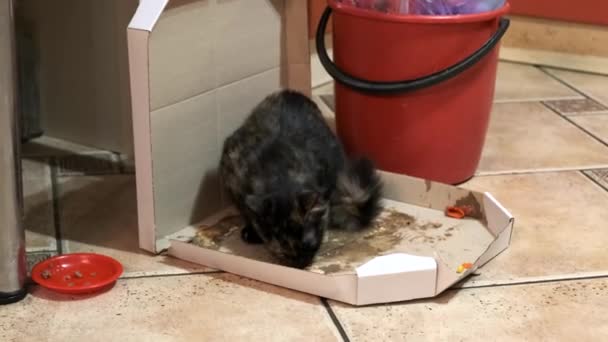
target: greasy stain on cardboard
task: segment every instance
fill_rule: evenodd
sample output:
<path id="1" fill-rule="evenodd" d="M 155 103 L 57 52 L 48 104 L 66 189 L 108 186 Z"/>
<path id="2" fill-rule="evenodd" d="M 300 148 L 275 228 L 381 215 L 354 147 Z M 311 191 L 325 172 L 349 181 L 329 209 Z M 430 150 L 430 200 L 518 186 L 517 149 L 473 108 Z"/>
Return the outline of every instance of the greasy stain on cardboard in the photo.
<path id="1" fill-rule="evenodd" d="M 389 254 L 393 252 L 406 250 L 420 253 L 432 251 L 438 243 L 445 241 L 453 235 L 455 227 L 439 222 L 420 220 L 408 214 L 392 208 L 386 208 L 377 219 L 367 230 L 352 232 L 340 230 L 328 230 L 323 243 L 314 262 L 307 270 L 322 274 L 329 274 L 352 273 L 358 267 L 378 256 Z M 214 225 L 200 226 L 191 243 L 206 248 L 243 256 L 266 262 L 277 263 L 261 245 L 249 245 L 240 240 L 240 230 L 244 224 L 243 220 L 238 216 L 228 216 Z"/>

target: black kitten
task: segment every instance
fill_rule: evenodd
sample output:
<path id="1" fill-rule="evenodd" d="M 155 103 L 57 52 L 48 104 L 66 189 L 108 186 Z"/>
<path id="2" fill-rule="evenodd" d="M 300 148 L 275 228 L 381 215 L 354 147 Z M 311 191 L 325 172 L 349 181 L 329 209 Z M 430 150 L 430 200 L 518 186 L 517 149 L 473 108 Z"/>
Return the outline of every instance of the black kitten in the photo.
<path id="1" fill-rule="evenodd" d="M 364 159 L 352 163 L 347 161 L 341 145 L 325 121 L 315 103 L 301 93 L 284 90 L 269 96 L 260 103 L 242 125 L 225 141 L 220 166 L 222 180 L 233 202 L 246 221 L 246 225 L 242 232 L 243 239 L 251 243 L 263 243 L 269 251 L 286 265 L 301 268 L 310 265 L 322 242 L 326 229 L 333 225 L 350 229 L 360 229 L 369 225 L 379 212 L 380 190 L 380 181 L 371 162 Z"/>

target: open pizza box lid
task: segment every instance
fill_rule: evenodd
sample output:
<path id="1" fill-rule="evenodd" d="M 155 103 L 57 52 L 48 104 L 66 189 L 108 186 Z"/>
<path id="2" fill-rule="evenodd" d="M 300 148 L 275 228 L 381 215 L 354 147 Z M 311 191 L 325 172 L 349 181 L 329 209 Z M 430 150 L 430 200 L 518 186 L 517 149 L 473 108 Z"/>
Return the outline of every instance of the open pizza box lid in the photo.
<path id="1" fill-rule="evenodd" d="M 434 297 L 469 275 L 508 247 L 513 227 L 513 217 L 491 195 L 406 176 L 383 172 L 385 211 L 371 229 L 357 233 L 330 232 L 314 264 L 305 271 L 281 266 L 260 246 L 247 245 L 241 241 L 237 222 L 232 222 L 235 213 L 222 190 L 217 172 L 222 144 L 226 136 L 236 129 L 254 106 L 271 92 L 284 87 L 310 92 L 310 72 L 305 2 L 297 0 L 272 1 L 260 0 L 237 0 L 230 2 L 178 1 L 172 6 L 167 1 L 143 0 L 128 29 L 131 88 L 134 129 L 140 247 L 151 252 L 166 250 L 174 257 L 265 282 L 356 305 L 365 305 Z M 444 210 L 449 206 L 465 206 L 472 209 L 471 215 L 461 220 L 447 217 Z M 255 13 L 250 21 L 241 21 L 239 29 L 223 27 L 224 21 L 237 17 L 235 13 Z M 237 56 L 248 55 L 260 62 L 244 64 Z M 473 266 L 459 273 L 458 267 L 468 262 Z M 203 71 L 209 73 L 210 80 L 196 76 Z M 205 18 L 221 18 L 212 25 Z M 225 40 L 235 40 L 234 45 L 226 44 Z"/>

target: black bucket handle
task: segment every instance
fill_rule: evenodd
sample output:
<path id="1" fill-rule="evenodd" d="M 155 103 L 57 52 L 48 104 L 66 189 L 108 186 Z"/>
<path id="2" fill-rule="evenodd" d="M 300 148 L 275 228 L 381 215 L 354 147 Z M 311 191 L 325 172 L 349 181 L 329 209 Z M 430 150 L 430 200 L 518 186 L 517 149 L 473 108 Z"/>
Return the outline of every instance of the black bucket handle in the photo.
<path id="1" fill-rule="evenodd" d="M 498 30 L 481 48 L 468 57 L 456 64 L 443 70 L 427 76 L 411 80 L 391 82 L 379 82 L 369 81 L 352 76 L 339 69 L 331 60 L 328 55 L 325 44 L 325 34 L 328 21 L 332 12 L 332 8 L 328 6 L 323 13 L 319 22 L 316 34 L 316 46 L 318 55 L 321 63 L 326 70 L 334 79 L 342 84 L 359 91 L 375 94 L 391 94 L 407 92 L 418 90 L 432 86 L 452 78 L 458 75 L 473 66 L 494 49 L 509 28 L 510 20 L 503 17 L 500 18 Z"/>

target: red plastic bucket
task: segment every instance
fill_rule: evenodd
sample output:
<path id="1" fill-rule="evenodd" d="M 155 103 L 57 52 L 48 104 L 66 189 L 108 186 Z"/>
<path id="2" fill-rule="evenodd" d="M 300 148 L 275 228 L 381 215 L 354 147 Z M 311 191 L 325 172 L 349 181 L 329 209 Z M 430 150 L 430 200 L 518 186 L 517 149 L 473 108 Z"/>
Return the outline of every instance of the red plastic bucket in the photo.
<path id="1" fill-rule="evenodd" d="M 319 57 L 326 70 L 335 80 L 336 125 L 338 134 L 350 156 L 366 156 L 373 160 L 379 169 L 451 184 L 464 182 L 473 176 L 479 164 L 487 130 L 494 95 L 499 43 L 509 25 L 509 20 L 502 17 L 510 9 L 508 4 L 496 11 L 470 15 L 442 16 L 390 15 L 343 5 L 334 0 L 328 0 L 329 5 L 320 19 L 316 40 Z M 327 23 L 333 11 L 333 42 L 334 64 L 327 55 L 324 39 Z"/>

